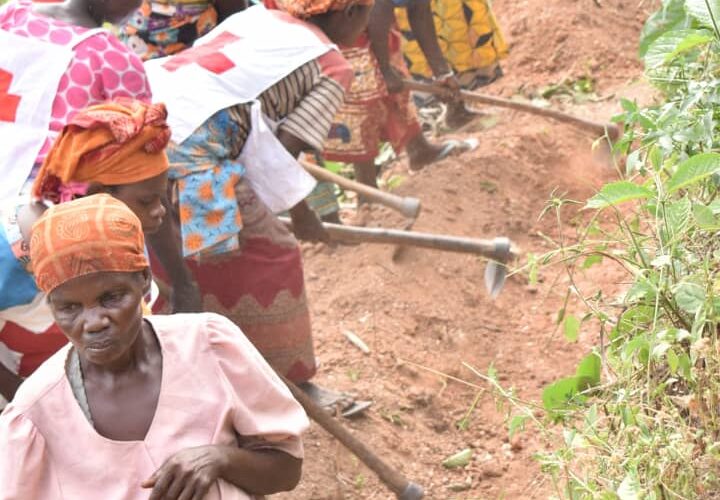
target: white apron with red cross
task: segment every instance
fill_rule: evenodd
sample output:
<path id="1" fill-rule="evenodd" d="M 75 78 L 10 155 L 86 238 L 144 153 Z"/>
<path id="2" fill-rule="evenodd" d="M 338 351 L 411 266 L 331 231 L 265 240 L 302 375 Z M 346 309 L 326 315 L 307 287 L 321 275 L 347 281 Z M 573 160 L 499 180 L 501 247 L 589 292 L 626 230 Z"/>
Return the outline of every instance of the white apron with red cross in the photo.
<path id="1" fill-rule="evenodd" d="M 31 172 L 38 155 L 47 138 L 54 100 L 61 79 L 73 59 L 75 46 L 100 30 L 91 30 L 76 39 L 74 45 L 64 46 L 18 35 L 0 29 L 0 44 L 5 50 L 0 51 L 0 171 L 3 181 L 0 185 L 0 204 L 5 204 L 17 197 Z"/>
<path id="2" fill-rule="evenodd" d="M 210 117 L 220 110 L 256 100 L 259 95 L 301 66 L 337 47 L 322 39 L 301 21 L 289 22 L 279 18 L 277 14 L 258 5 L 231 16 L 207 35 L 197 40 L 193 47 L 179 54 L 145 62 L 145 68 L 156 101 L 166 103 L 173 142 L 180 144 Z M 266 124 L 260 122 L 260 114 L 256 105 L 252 113 L 251 136 L 246 144 L 241 157 L 246 170 L 246 178 L 261 200 L 274 212 L 285 211 L 309 194 L 316 182 L 287 152 Z"/>
<path id="3" fill-rule="evenodd" d="M 7 200 L 16 197 L 31 172 L 34 163 L 47 137 L 54 98 L 61 78 L 67 69 L 73 57 L 72 47 L 65 47 L 10 33 L 0 29 L 0 46 L 7 49 L 0 52 L 0 171 L 4 180 L 0 185 L 0 200 Z"/>

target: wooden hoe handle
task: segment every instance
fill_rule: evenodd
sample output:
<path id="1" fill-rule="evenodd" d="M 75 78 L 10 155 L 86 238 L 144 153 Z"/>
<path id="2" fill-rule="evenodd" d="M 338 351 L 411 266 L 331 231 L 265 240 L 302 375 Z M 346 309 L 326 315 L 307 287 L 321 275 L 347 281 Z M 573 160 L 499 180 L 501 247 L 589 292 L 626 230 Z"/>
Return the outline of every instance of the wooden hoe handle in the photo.
<path id="1" fill-rule="evenodd" d="M 611 141 L 616 141 L 620 136 L 620 129 L 616 124 L 591 121 L 570 114 L 555 110 L 544 108 L 530 104 L 463 90 L 459 92 L 464 101 L 474 102 L 513 109 L 547 117 L 564 123 L 568 123 L 599 136 L 607 134 Z M 446 94 L 447 90 L 431 84 L 424 83 L 408 80 L 404 80 L 405 87 L 411 90 L 436 94 Z"/>
<path id="2" fill-rule="evenodd" d="M 423 488 L 417 484 L 409 481 L 398 471 L 384 461 L 326 411 L 318 405 L 298 387 L 293 383 L 282 377 L 295 398 L 303 407 L 309 416 L 349 450 L 380 478 L 379 479 L 401 500 L 418 500 L 424 497 Z"/>
<path id="3" fill-rule="evenodd" d="M 356 243 L 374 243 L 412 246 L 447 251 L 476 254 L 498 262 L 504 263 L 519 254 L 519 250 L 507 242 L 506 238 L 496 238 L 491 240 L 452 236 L 422 232 L 393 229 L 352 226 L 322 222 L 323 226 L 333 240 Z M 279 218 L 287 227 L 292 227 L 291 219 L 284 217 Z"/>
<path id="4" fill-rule="evenodd" d="M 421 204 L 417 198 L 411 197 L 402 197 L 368 186 L 333 173 L 326 169 L 305 161 L 300 160 L 300 163 L 307 172 L 317 179 L 334 183 L 344 188 L 358 193 L 369 199 L 394 209 L 409 218 L 417 218 L 420 212 Z"/>

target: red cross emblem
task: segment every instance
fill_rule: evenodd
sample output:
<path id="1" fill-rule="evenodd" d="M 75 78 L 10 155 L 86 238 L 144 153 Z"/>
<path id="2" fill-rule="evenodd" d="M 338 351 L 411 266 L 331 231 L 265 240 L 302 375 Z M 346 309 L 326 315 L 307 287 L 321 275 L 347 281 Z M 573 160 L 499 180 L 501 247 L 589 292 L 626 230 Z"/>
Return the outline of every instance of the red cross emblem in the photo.
<path id="1" fill-rule="evenodd" d="M 11 122 L 15 122 L 17 110 L 19 106 L 21 99 L 20 95 L 14 95 L 9 93 L 11 84 L 13 79 L 13 74 L 1 69 L 0 70 L 0 121 Z"/>
<path id="2" fill-rule="evenodd" d="M 167 70 L 172 72 L 181 67 L 194 63 L 196 63 L 207 70 L 217 74 L 221 74 L 229 70 L 236 65 L 232 61 L 220 51 L 223 47 L 240 39 L 240 37 L 228 32 L 224 32 L 215 38 L 209 43 L 188 49 L 170 58 L 163 66 Z"/>

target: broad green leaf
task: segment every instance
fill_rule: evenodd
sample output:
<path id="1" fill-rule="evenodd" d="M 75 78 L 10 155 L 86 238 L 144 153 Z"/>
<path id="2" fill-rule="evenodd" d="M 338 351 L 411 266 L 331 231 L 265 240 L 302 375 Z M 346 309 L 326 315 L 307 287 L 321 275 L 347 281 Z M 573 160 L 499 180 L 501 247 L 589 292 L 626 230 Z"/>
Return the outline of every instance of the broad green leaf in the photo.
<path id="1" fill-rule="evenodd" d="M 654 170 L 659 171 L 663 163 L 663 155 L 661 150 L 658 146 L 653 146 L 649 152 L 648 157 L 651 163 Z"/>
<path id="2" fill-rule="evenodd" d="M 672 60 L 675 56 L 696 46 L 702 43 L 708 43 L 707 36 L 707 32 L 702 30 L 686 29 L 677 29 L 679 30 L 670 31 L 661 35 L 650 45 L 645 54 L 644 59 L 645 66 L 647 70 L 656 68 Z"/>
<path id="3" fill-rule="evenodd" d="M 689 34 L 681 41 L 678 44 L 672 52 L 667 55 L 664 62 L 667 63 L 676 57 L 697 47 L 711 42 L 715 38 L 708 32 L 703 32 L 699 31 L 699 32 Z"/>
<path id="4" fill-rule="evenodd" d="M 578 338 L 578 334 L 580 326 L 580 321 L 575 316 L 571 315 L 567 315 L 564 320 L 563 328 L 565 337 L 568 341 L 572 342 L 576 342 Z"/>
<path id="5" fill-rule="evenodd" d="M 644 279 L 639 279 L 629 289 L 625 296 L 624 301 L 628 303 L 637 301 L 643 299 L 650 300 L 656 295 L 655 289 L 649 281 L 643 278 Z"/>
<path id="6" fill-rule="evenodd" d="M 645 23 L 642 30 L 640 39 L 639 56 L 643 57 L 652 43 L 662 34 L 675 29 L 683 28 L 688 26 L 688 18 L 684 8 L 685 0 L 665 0 L 660 10 L 652 14 Z"/>
<path id="7" fill-rule="evenodd" d="M 558 380 L 548 386 L 543 390 L 542 397 L 543 405 L 546 410 L 550 411 L 562 408 L 566 406 L 567 402 L 574 398 L 579 393 L 577 377 L 567 377 Z"/>
<path id="8" fill-rule="evenodd" d="M 636 103 L 625 98 L 620 98 L 620 103 L 622 108 L 626 111 L 630 113 L 634 113 L 638 111 L 638 107 Z"/>
<path id="9" fill-rule="evenodd" d="M 639 199 L 647 199 L 653 197 L 654 193 L 649 189 L 643 186 L 627 181 L 620 181 L 612 183 L 606 184 L 598 193 L 588 200 L 585 208 L 595 209 L 599 209 L 620 204 L 629 201 Z"/>
<path id="10" fill-rule="evenodd" d="M 670 178 L 666 184 L 666 188 L 669 193 L 674 192 L 689 185 L 704 179 L 716 172 L 720 171 L 720 154 L 716 153 L 703 153 L 694 156 L 686 160 L 679 165 L 674 175 Z"/>
<path id="11" fill-rule="evenodd" d="M 636 337 L 624 345 L 622 353 L 622 359 L 625 361 L 632 358 L 636 354 L 638 361 L 644 365 L 647 364 L 649 353 L 649 342 L 644 337 Z"/>
<path id="12" fill-rule="evenodd" d="M 601 359 L 599 355 L 595 353 L 591 353 L 583 358 L 576 369 L 576 376 L 582 385 L 579 389 L 583 390 L 589 387 L 597 386 L 600 382 L 601 372 Z"/>
<path id="13" fill-rule="evenodd" d="M 698 226 L 702 229 L 712 231 L 720 228 L 720 226 L 716 220 L 712 210 L 707 206 L 699 204 L 695 204 L 692 209 L 694 218 Z"/>
<path id="14" fill-rule="evenodd" d="M 678 306 L 683 310 L 691 314 L 695 314 L 702 306 L 705 301 L 705 290 L 698 284 L 688 282 L 684 282 L 677 285 L 674 289 L 675 300 Z"/>
<path id="15" fill-rule="evenodd" d="M 686 229 L 690 221 L 691 205 L 687 198 L 683 198 L 667 205 L 663 213 L 664 215 L 665 228 L 670 239 L 674 238 L 683 233 Z"/>
<path id="16" fill-rule="evenodd" d="M 632 152 L 627 156 L 626 161 L 626 176 L 629 176 L 633 173 L 641 169 L 645 165 L 641 157 L 641 152 L 643 152 L 639 149 Z"/>
<path id="17" fill-rule="evenodd" d="M 720 24 L 720 0 L 685 0 L 685 6 L 686 12 L 700 24 L 708 28 L 713 28 L 714 24 Z"/>

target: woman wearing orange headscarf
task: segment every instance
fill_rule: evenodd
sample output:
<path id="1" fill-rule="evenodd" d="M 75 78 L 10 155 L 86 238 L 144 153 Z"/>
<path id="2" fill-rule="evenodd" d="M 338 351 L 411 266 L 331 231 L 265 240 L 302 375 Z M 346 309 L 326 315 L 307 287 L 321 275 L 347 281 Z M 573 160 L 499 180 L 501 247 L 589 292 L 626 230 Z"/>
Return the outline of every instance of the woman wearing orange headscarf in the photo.
<path id="1" fill-rule="evenodd" d="M 191 314 L 143 317 L 141 302 L 151 283 L 140 221 L 126 205 L 103 193 L 51 207 L 32 227 L 31 252 L 39 287 L 46 293 L 51 311 L 70 344 L 55 354 L 24 383 L 0 419 L 0 499 L 121 499 L 130 500 L 165 499 L 259 500 L 264 495 L 292 489 L 300 478 L 303 450 L 300 435 L 308 424 L 306 415 L 282 382 L 233 323 L 216 314 Z"/>
<path id="2" fill-rule="evenodd" d="M 47 156 L 33 186 L 34 197 L 39 201 L 59 202 L 62 186 L 70 182 L 88 183 L 90 192 L 107 192 L 127 204 L 139 218 L 146 233 L 156 232 L 166 214 L 162 201 L 166 195 L 168 162 L 165 150 L 170 134 L 165 122 L 166 112 L 162 104 L 149 105 L 132 99 L 120 99 L 116 101 L 91 107 L 78 113 L 61 132 Z M 54 323 L 43 294 L 38 290 L 28 269 L 27 246 L 23 244 L 9 252 L 0 251 L 0 268 L 4 277 L 0 281 L 0 304 L 5 295 L 16 294 L 19 287 L 23 292 L 22 302 L 0 309 L 0 321 L 5 321 L 0 333 L 0 389 L 0 394 L 10 401 L 22 378 L 29 374 L 66 342 Z M 32 224 L 46 209 L 42 202 L 20 208 L 16 221 L 7 221 L 1 229 L 27 235 Z M 195 291 L 187 269 L 182 267 L 173 275 L 178 277 L 177 290 L 189 289 Z M 180 266 L 182 261 L 177 250 Z"/>

